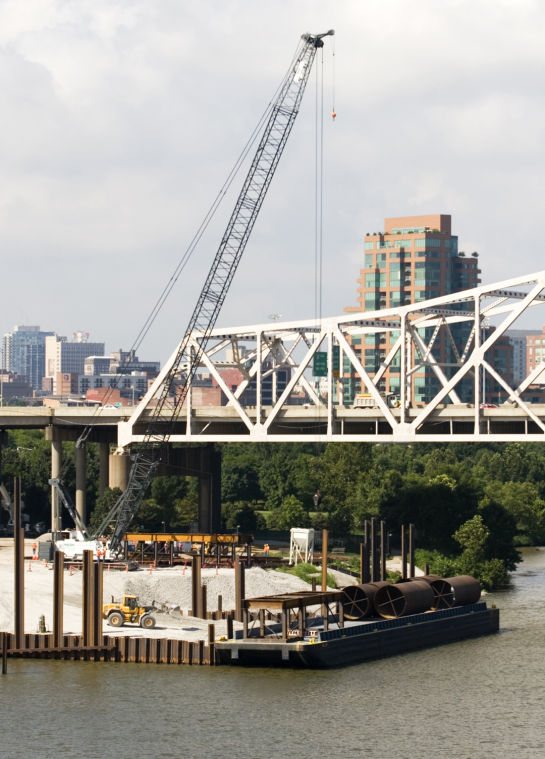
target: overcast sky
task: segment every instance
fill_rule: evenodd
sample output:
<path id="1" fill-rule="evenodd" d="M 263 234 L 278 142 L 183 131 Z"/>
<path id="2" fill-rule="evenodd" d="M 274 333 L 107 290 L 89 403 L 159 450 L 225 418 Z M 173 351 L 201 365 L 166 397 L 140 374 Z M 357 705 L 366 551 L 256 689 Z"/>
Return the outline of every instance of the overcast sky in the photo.
<path id="1" fill-rule="evenodd" d="M 0 0 L 0 157 L 3 177 L 0 186 L 0 244 L 2 263 L 0 330 L 3 334 L 17 324 L 33 324 L 70 336 L 79 329 L 106 343 L 107 350 L 130 346 L 285 72 L 302 33 L 336 29 L 334 41 L 328 37 L 323 55 L 324 93 L 323 315 L 335 315 L 354 303 L 365 233 L 382 230 L 384 217 L 450 212 L 461 251 L 478 251 L 485 284 L 544 269 L 545 4 L 539 0 L 117 0 Z M 275 313 L 287 321 L 314 316 L 315 76 L 309 83 L 302 107 L 217 326 L 262 322 Z M 141 349 L 140 358 L 164 361 L 182 334 L 235 202 L 228 200 Z M 338 117 L 331 121 L 333 102 Z"/>

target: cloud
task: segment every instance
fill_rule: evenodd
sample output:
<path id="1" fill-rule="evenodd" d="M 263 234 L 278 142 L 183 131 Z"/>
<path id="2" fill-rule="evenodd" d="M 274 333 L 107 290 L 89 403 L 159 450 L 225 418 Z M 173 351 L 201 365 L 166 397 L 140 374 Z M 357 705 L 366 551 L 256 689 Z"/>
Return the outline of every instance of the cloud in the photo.
<path id="1" fill-rule="evenodd" d="M 539 1 L 436 0 L 281 0 L 266 4 L 242 0 L 209 0 L 201 4 L 172 0 L 6 0 L 0 7 L 0 112 L 3 128 L 0 152 L 4 178 L 0 191 L 0 243 L 11 281 L 3 303 L 0 331 L 28 321 L 65 334 L 81 328 L 113 347 L 129 345 L 192 236 L 285 71 L 302 32 L 336 28 L 336 37 L 326 41 L 323 59 L 324 87 L 324 311 L 335 314 L 354 301 L 364 233 L 380 229 L 385 216 L 440 212 L 451 213 L 461 248 L 480 250 L 484 282 L 542 268 L 540 245 L 543 210 L 545 102 L 542 86 L 545 52 L 542 42 L 545 8 Z M 221 316 L 220 323 L 252 323 L 275 311 L 293 320 L 314 315 L 315 161 L 315 80 L 313 75 L 296 123 Z M 236 197 L 237 185 L 175 290 L 148 351 L 164 360 L 184 328 Z M 338 114 L 334 124 L 328 116 L 333 104 Z M 513 268 L 513 247 L 517 249 L 516 272 Z M 319 55 L 314 71 L 323 71 Z"/>

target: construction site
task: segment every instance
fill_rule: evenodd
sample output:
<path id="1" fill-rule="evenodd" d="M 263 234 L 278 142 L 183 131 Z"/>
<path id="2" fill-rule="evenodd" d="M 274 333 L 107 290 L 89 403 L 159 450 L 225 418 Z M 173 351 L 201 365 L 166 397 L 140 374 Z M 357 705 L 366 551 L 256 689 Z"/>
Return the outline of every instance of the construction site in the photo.
<path id="1" fill-rule="evenodd" d="M 16 528 L 14 540 L 4 539 L 0 551 L 0 576 L 7 590 L 11 573 L 14 593 L 3 592 L 0 608 L 2 671 L 6 673 L 8 656 L 144 663 L 326 667 L 341 666 L 495 632 L 499 629 L 499 613 L 482 602 L 480 582 L 469 576 L 442 578 L 415 569 L 412 525 L 402 532 L 401 579 L 395 583 L 387 581 L 386 524 L 369 521 L 361 544 L 359 576 L 336 572 L 333 583 L 340 588 L 328 587 L 328 533 L 322 532 L 321 564 L 310 584 L 294 575 L 251 565 L 249 543 L 235 558 L 234 565 L 204 564 L 197 549 L 183 561 L 159 568 L 154 560 L 142 565 L 133 560 L 102 560 L 90 550 L 83 550 L 83 560 L 66 559 L 62 550 L 54 550 L 53 559 L 40 558 L 36 543 L 24 540 L 24 528 Z M 295 530 L 298 542 L 295 558 L 313 559 L 313 530 L 302 539 L 303 530 Z M 16 525 L 20 517 L 17 500 L 14 515 Z"/>

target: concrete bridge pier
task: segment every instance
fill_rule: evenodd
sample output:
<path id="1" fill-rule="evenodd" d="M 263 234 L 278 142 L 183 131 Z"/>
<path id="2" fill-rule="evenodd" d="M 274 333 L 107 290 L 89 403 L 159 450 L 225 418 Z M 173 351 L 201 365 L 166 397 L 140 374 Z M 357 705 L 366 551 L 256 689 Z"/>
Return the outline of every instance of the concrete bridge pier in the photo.
<path id="1" fill-rule="evenodd" d="M 169 447 L 167 460 L 162 463 L 159 469 L 159 475 L 183 475 L 194 476 L 198 478 L 198 530 L 205 533 L 213 533 L 221 531 L 221 451 L 212 444 L 198 445 L 200 446 L 174 447 Z"/>
<path id="2" fill-rule="evenodd" d="M 111 489 L 116 487 L 125 492 L 128 482 L 131 463 L 130 455 L 128 451 L 122 450 L 124 451 L 116 451 L 109 455 L 109 469 L 108 484 Z"/>
<path id="3" fill-rule="evenodd" d="M 51 441 L 51 479 L 62 479 L 62 442 L 67 441 L 76 442 L 82 430 L 76 429 L 62 430 L 58 427 L 51 425 L 45 428 L 45 439 Z M 86 490 L 87 482 L 87 443 L 83 443 L 75 449 L 75 465 L 76 485 L 74 499 L 75 508 L 84 524 L 87 520 Z M 96 442 L 99 446 L 99 494 L 103 493 L 109 482 L 109 453 L 112 434 L 105 430 L 95 430 L 89 438 L 89 442 Z M 62 529 L 61 508 L 57 489 L 51 487 L 51 529 L 53 533 L 58 533 Z"/>
<path id="4" fill-rule="evenodd" d="M 104 492 L 109 485 L 109 466 L 110 444 L 107 442 L 99 442 L 99 478 L 98 489 L 99 495 L 103 495 Z"/>
<path id="5" fill-rule="evenodd" d="M 46 435 L 46 439 L 51 439 L 51 479 L 58 479 L 61 477 L 62 457 L 62 438 L 59 430 L 53 427 L 49 427 L 46 432 L 50 432 L 50 436 Z M 59 494 L 56 488 L 51 487 L 51 531 L 53 536 L 57 536 L 61 528 L 61 522 Z"/>
<path id="6" fill-rule="evenodd" d="M 75 495 L 75 505 L 76 511 L 83 523 L 86 524 L 87 517 L 86 500 L 86 484 L 87 466 L 86 455 L 87 451 L 85 442 L 75 449 L 76 490 Z"/>
<path id="7" fill-rule="evenodd" d="M 201 469 L 202 473 L 199 477 L 199 513 L 198 518 L 199 530 L 206 533 L 213 533 L 221 531 L 221 453 L 212 445 L 201 449 Z"/>

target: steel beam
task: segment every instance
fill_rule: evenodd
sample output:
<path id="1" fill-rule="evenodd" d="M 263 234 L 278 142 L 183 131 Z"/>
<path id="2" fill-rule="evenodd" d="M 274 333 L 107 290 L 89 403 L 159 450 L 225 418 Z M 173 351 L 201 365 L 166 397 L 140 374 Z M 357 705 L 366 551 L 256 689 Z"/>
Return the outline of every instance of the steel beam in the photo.
<path id="1" fill-rule="evenodd" d="M 235 619 L 240 622 L 243 621 L 242 617 L 242 613 L 244 605 L 245 593 L 245 570 L 244 563 L 237 559 L 235 563 Z"/>
<path id="2" fill-rule="evenodd" d="M 19 649 L 23 648 L 24 632 L 24 529 L 21 525 L 21 484 L 20 477 L 15 477 L 13 487 L 13 500 L 14 504 L 13 519 L 14 543 L 14 614 L 15 648 Z"/>
<path id="3" fill-rule="evenodd" d="M 103 598 L 103 563 L 98 561 L 93 564 L 93 590 L 92 613 L 93 636 L 94 640 L 93 645 L 98 646 L 103 646 L 103 622 L 102 618 Z"/>
<path id="4" fill-rule="evenodd" d="M 53 611 L 53 643 L 54 647 L 61 647 L 63 643 L 63 609 L 64 587 L 64 553 L 61 551 L 55 551 L 54 558 L 54 588 Z"/>
<path id="5" fill-rule="evenodd" d="M 531 426 L 522 432 L 511 412 L 506 414 L 501 426 L 490 422 L 483 431 L 477 423 L 470 432 L 456 421 L 461 418 L 460 409 L 438 411 L 438 406 L 449 399 L 455 407 L 460 397 L 459 383 L 470 375 L 484 371 L 495 376 L 486 355 L 509 328 L 531 308 L 544 306 L 545 270 L 522 277 L 392 309 L 289 323 L 264 324 L 212 330 L 200 366 L 214 377 L 228 405 L 207 409 L 189 406 L 194 396 L 189 393 L 187 413 L 176 432 L 168 437 L 171 442 L 259 441 L 298 442 L 321 441 L 388 442 L 404 443 L 456 441 L 465 442 L 519 440 L 545 440 L 545 409 L 532 409 L 520 396 L 522 389 L 509 387 L 503 378 L 494 377 L 517 406 L 517 415 Z M 337 377 L 332 366 L 333 352 L 338 347 L 352 374 L 376 402 L 372 421 L 362 431 L 366 419 L 344 407 Z M 354 338 L 359 335 L 363 344 L 365 336 L 390 337 L 390 349 L 377 371 L 369 372 L 362 363 Z M 426 404 L 418 409 L 413 402 L 412 377 L 422 369 L 434 376 L 441 390 Z M 394 361 L 400 376 L 401 407 L 396 411 L 386 406 L 378 385 Z M 319 349 L 329 357 L 327 373 L 323 380 L 324 398 L 317 393 L 311 379 L 314 357 Z M 441 330 L 454 351 L 455 362 L 441 364 L 432 352 Z M 118 426 L 120 446 L 126 446 L 144 439 L 134 429 L 136 418 Z M 306 390 L 308 413 L 297 418 L 298 408 L 289 405 L 290 395 L 297 383 Z M 467 340 L 465 347 L 454 345 L 451 327 L 465 322 L 475 345 Z M 221 370 L 234 367 L 239 370 L 241 380 L 235 388 L 226 384 Z M 481 341 L 477 339 L 484 320 L 498 319 L 500 324 Z M 465 417 L 482 419 L 478 389 L 474 409 L 467 409 Z M 287 385 L 279 395 L 274 389 L 278 384 L 279 373 L 288 370 Z M 271 406 L 265 404 L 264 381 L 270 382 L 273 389 Z M 195 349 L 202 343 L 203 335 L 196 331 L 189 338 Z M 447 415 L 450 423 L 449 431 L 434 429 Z M 139 417 L 144 423 L 149 412 L 145 404 L 139 408 Z M 152 410 L 153 392 L 146 401 Z M 424 330 L 432 331 L 432 336 L 424 336 Z M 162 385 L 159 379 L 155 393 Z"/>
<path id="6" fill-rule="evenodd" d="M 196 617 L 201 617 L 202 598 L 201 593 L 201 557 L 196 555 L 192 557 L 192 568 L 191 572 L 192 588 L 192 615 Z"/>
<path id="7" fill-rule="evenodd" d="M 82 626 L 83 646 L 94 646 L 93 606 L 93 552 L 86 549 L 83 554 L 82 589 Z"/>
<path id="8" fill-rule="evenodd" d="M 328 541 L 328 530 L 323 528 L 322 535 L 322 590 L 323 592 L 327 591 L 327 563 Z"/>

